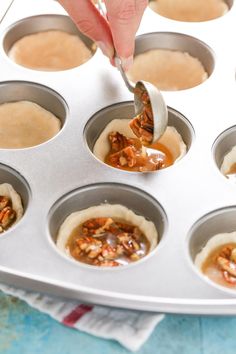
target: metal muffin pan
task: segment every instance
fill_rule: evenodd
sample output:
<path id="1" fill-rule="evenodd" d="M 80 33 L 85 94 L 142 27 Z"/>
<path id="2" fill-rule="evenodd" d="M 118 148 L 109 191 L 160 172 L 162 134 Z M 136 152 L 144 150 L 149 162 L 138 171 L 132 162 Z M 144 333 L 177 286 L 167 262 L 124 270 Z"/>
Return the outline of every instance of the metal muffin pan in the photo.
<path id="1" fill-rule="evenodd" d="M 57 136 L 45 143 L 30 149 L 0 150 L 1 162 L 12 174 L 2 176 L 14 184 L 22 196 L 27 209 L 21 221 L 0 238 L 0 281 L 20 287 L 106 305 L 143 310 L 199 314 L 236 314 L 236 296 L 225 293 L 202 278 L 194 268 L 192 258 L 213 231 L 225 225 L 227 231 L 234 227 L 233 214 L 229 218 L 225 210 L 235 210 L 235 186 L 222 177 L 217 167 L 215 154 L 218 136 L 234 125 L 236 116 L 235 89 L 236 46 L 229 40 L 235 25 L 235 6 L 223 17 L 210 22 L 187 24 L 162 18 L 149 9 L 145 13 L 138 35 L 150 45 L 151 38 L 165 38 L 166 47 L 173 49 L 173 42 L 185 44 L 189 49 L 189 37 L 195 37 L 197 45 L 205 42 L 206 46 L 198 47 L 199 54 L 211 77 L 202 84 L 190 89 L 176 92 L 162 92 L 169 107 L 169 118 L 182 133 L 189 150 L 185 157 L 169 168 L 150 174 L 132 174 L 110 168 L 96 160 L 90 150 L 99 129 L 110 120 L 110 109 L 131 109 L 130 102 L 133 98 L 124 85 L 118 72 L 110 66 L 99 50 L 87 63 L 71 70 L 56 72 L 40 72 L 24 68 L 11 62 L 5 52 L 4 45 L 9 30 L 26 17 L 42 15 L 66 15 L 57 2 L 47 0 L 36 2 L 15 0 L 1 24 L 0 60 L 2 71 L 1 82 L 12 90 L 1 91 L 1 100 L 17 100 L 22 92 L 25 99 L 34 100 L 54 112 L 56 108 L 50 103 L 54 100 L 58 109 L 57 114 L 66 124 Z M 157 223 L 162 240 L 151 255 L 131 266 L 103 270 L 84 266 L 61 255 L 55 247 L 54 239 L 61 220 L 73 210 L 109 199 L 120 200 Z M 205 227 L 205 216 L 213 214 L 218 221 L 216 210 L 222 210 L 219 221 L 215 222 L 216 229 Z M 11 176 L 19 177 L 23 184 L 15 183 Z M 32 90 L 26 89 L 26 85 L 32 85 Z M 46 91 L 50 98 L 46 99 Z"/>
<path id="2" fill-rule="evenodd" d="M 65 15 L 59 15 L 49 14 L 51 15 L 46 15 L 32 16 L 18 21 L 11 26 L 7 31 L 3 41 L 3 46 L 6 56 L 13 45 L 13 44 L 24 36 L 43 31 L 56 30 L 61 30 L 65 31 L 74 35 L 78 35 L 92 52 L 95 52 L 95 46 L 93 41 L 92 41 L 81 33 L 69 17 Z"/>

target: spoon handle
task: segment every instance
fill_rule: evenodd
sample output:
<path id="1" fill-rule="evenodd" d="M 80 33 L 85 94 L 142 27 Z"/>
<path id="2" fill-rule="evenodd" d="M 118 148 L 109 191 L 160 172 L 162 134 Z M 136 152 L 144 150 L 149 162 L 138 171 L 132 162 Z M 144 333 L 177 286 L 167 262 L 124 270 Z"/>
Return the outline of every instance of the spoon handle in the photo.
<path id="1" fill-rule="evenodd" d="M 116 51 L 115 53 L 114 60 L 116 68 L 120 71 L 120 73 L 124 81 L 126 86 L 131 93 L 134 93 L 135 85 L 130 82 L 125 72 L 122 67 L 121 60 L 117 55 Z M 98 7 L 100 11 L 101 14 L 107 19 L 106 13 L 103 5 L 102 0 L 98 0 L 97 3 L 98 3 Z"/>
<path id="2" fill-rule="evenodd" d="M 125 72 L 122 67 L 121 63 L 121 59 L 115 54 L 115 59 L 114 57 L 115 65 L 120 72 L 121 75 L 124 81 L 126 86 L 132 94 L 133 92 L 134 94 L 135 85 L 130 82 Z"/>

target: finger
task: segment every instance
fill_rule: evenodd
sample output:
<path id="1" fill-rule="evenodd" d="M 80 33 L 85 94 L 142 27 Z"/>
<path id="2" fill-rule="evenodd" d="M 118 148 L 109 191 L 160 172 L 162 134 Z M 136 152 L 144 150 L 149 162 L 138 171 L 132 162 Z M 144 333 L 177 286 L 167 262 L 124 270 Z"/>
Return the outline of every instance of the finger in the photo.
<path id="1" fill-rule="evenodd" d="M 60 4 L 62 5 L 74 22 L 79 29 L 87 36 L 94 40 L 106 56 L 107 56 L 111 59 L 114 55 L 114 51 L 113 42 L 111 31 L 107 22 L 106 19 L 101 16 L 99 12 L 93 3 L 89 0 L 59 0 Z"/>
<path id="2" fill-rule="evenodd" d="M 121 58 L 123 67 L 126 71 L 132 65 L 135 41 L 135 35 L 139 26 L 143 14 L 148 2 L 147 0 L 105 0 L 107 10 L 108 18 L 112 34 L 114 46 L 118 55 Z"/>

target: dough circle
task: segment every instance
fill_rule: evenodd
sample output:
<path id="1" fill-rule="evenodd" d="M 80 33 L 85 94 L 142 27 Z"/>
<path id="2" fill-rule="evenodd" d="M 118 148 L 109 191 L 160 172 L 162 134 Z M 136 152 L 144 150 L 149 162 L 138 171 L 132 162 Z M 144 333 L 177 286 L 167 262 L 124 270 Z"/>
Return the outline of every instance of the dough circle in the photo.
<path id="1" fill-rule="evenodd" d="M 5 103 L 0 105 L 0 148 L 9 149 L 14 149 L 31 147 L 42 143 L 50 139 L 60 131 L 61 127 L 61 120 L 55 116 L 50 112 L 35 103 L 28 101 L 19 101 L 15 102 Z"/>
<path id="2" fill-rule="evenodd" d="M 78 66 L 86 62 L 92 57 L 93 53 L 78 36 L 65 32 L 57 30 L 52 30 L 50 31 L 40 32 L 24 36 L 13 44 L 8 54 L 11 59 L 18 64 L 35 70 L 52 71 L 67 70 Z"/>
<path id="3" fill-rule="evenodd" d="M 174 20 L 190 22 L 197 22 L 211 20 L 222 16 L 229 10 L 228 6 L 225 1 L 221 0 L 154 0 L 149 2 L 150 8 L 154 11 L 163 16 Z"/>
<path id="4" fill-rule="evenodd" d="M 173 91 L 187 89 L 198 85 L 205 81 L 208 77 L 208 75 L 199 59 L 191 56 L 191 55 L 185 52 L 162 49 L 152 49 L 135 56 L 133 64 L 127 73 L 128 76 L 131 81 L 136 82 L 140 80 L 143 80 L 151 83 L 161 90 L 166 91 Z"/>

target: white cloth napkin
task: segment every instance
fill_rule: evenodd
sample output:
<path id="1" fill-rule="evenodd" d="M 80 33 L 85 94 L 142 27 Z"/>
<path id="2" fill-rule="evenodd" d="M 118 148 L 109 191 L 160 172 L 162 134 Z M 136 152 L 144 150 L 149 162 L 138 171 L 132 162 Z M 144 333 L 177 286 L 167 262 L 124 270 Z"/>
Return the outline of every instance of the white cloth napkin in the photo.
<path id="1" fill-rule="evenodd" d="M 32 292 L 14 288 L 6 285 L 0 284 L 0 290 L 10 295 L 17 297 L 26 302 L 31 306 L 49 315 L 53 318 L 67 326 L 72 327 L 84 332 L 103 338 L 116 340 L 121 344 L 131 351 L 135 351 L 139 349 L 149 337 L 157 324 L 164 318 L 164 315 L 154 313 L 129 310 L 116 309 L 103 306 L 85 304 L 74 300 L 63 301 L 56 298 Z"/>

